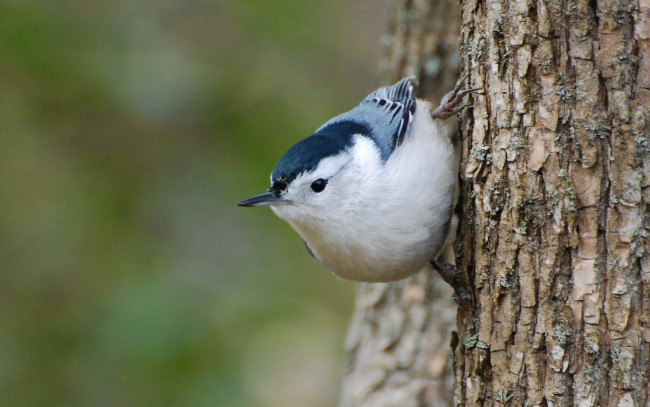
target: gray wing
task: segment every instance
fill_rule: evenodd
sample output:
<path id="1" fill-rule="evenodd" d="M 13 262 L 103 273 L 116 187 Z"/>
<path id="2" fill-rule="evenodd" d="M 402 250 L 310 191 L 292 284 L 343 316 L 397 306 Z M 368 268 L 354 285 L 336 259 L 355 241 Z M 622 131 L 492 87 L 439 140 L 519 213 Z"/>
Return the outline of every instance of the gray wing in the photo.
<path id="1" fill-rule="evenodd" d="M 324 127 L 337 122 L 347 121 L 362 124 L 368 129 L 370 134 L 363 134 L 373 139 L 381 151 L 382 160 L 387 160 L 395 149 L 401 144 L 409 132 L 416 108 L 415 92 L 417 87 L 417 78 L 409 77 L 401 80 L 393 85 L 380 88 L 369 95 L 355 108 L 330 120 Z"/>

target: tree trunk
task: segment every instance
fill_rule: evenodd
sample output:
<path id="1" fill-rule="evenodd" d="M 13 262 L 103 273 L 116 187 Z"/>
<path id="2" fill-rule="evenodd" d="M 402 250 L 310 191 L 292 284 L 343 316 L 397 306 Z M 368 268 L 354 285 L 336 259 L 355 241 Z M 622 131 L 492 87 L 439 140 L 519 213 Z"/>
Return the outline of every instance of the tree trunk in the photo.
<path id="1" fill-rule="evenodd" d="M 461 169 L 461 237 L 463 252 L 459 263 L 470 272 L 476 295 L 475 312 L 459 314 L 460 340 L 454 354 L 457 402 L 464 406 L 487 405 L 542 406 L 648 406 L 648 376 L 650 372 L 650 255 L 648 251 L 650 162 L 649 158 L 650 52 L 650 1 L 602 0 L 540 1 L 509 2 L 471 0 L 462 4 L 461 54 L 473 86 L 484 88 L 484 96 L 475 98 L 471 124 L 465 127 Z"/>
<path id="2" fill-rule="evenodd" d="M 340 406 L 443 406 L 452 404 L 464 406 L 650 406 L 650 215 L 650 0 L 553 1 L 549 0 L 508 2 L 467 0 L 461 4 L 460 47 L 463 69 L 470 77 L 471 87 L 483 88 L 483 95 L 473 95 L 473 108 L 463 113 L 458 234 L 456 263 L 469 273 L 475 296 L 474 310 L 458 312 L 458 337 L 452 340 L 454 388 L 445 387 L 445 363 L 451 326 L 446 316 L 455 314 L 438 276 L 424 273 L 401 283 L 360 286 L 357 305 L 347 342 L 349 357 Z M 390 29 L 385 41 L 387 52 L 380 68 L 385 83 L 410 73 L 418 75 L 433 102 L 452 86 L 456 77 L 453 55 L 457 26 L 456 5 L 440 1 L 393 1 Z"/>

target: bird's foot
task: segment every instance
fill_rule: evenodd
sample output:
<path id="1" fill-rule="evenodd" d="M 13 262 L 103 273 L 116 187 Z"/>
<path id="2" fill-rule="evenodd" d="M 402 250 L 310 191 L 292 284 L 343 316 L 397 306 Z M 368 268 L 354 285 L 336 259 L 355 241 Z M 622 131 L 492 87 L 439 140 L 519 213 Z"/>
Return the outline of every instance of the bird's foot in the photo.
<path id="1" fill-rule="evenodd" d="M 470 310 L 473 304 L 471 290 L 468 277 L 466 273 L 460 270 L 455 265 L 445 264 L 441 265 L 434 260 L 431 260 L 430 263 L 434 269 L 438 272 L 445 282 L 447 282 L 454 290 L 453 300 L 459 308 L 466 310 Z"/>
<path id="2" fill-rule="evenodd" d="M 447 93 L 442 99 L 440 104 L 432 113 L 432 117 L 435 118 L 446 119 L 459 112 L 472 104 L 461 104 L 464 97 L 466 95 L 480 90 L 482 88 L 462 89 L 463 82 L 468 78 L 469 74 L 467 74 L 458 81 L 453 90 Z"/>

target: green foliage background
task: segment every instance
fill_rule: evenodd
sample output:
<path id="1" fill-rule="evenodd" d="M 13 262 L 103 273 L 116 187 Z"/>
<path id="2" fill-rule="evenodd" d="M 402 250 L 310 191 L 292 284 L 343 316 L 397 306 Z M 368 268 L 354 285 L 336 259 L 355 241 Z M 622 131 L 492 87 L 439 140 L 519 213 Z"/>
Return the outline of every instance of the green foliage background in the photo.
<path id="1" fill-rule="evenodd" d="M 327 119 L 353 106 L 376 85 L 374 71 L 385 14 L 384 1 L 216 0 L 118 0 L 109 2 L 80 0 L 2 0 L 0 18 L 0 406 L 334 406 L 343 364 L 343 337 L 352 306 L 353 283 L 339 281 L 310 258 L 297 235 L 267 209 L 236 208 L 236 202 L 265 190 L 273 164 L 291 144 L 310 134 Z"/>

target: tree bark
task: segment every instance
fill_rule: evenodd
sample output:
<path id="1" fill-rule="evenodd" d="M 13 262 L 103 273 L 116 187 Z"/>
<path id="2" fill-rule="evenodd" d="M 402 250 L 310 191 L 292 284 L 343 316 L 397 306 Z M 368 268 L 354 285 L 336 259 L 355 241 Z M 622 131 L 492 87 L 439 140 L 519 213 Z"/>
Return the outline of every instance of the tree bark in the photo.
<path id="1" fill-rule="evenodd" d="M 461 54 L 473 86 L 484 88 L 484 95 L 476 98 L 463 145 L 460 241 L 464 250 L 459 263 L 472 274 L 477 302 L 472 314 L 459 314 L 460 340 L 454 355 L 457 400 L 460 405 L 647 406 L 650 365 L 650 255 L 647 237 L 650 233 L 649 204 L 650 165 L 648 148 L 650 92 L 649 15 L 648 1 L 609 0 L 531 1 L 510 2 L 469 0 L 462 4 Z"/>
<path id="2" fill-rule="evenodd" d="M 459 20 L 463 71 L 470 74 L 471 87 L 483 88 L 461 120 L 459 224 L 455 262 L 469 274 L 476 300 L 472 311 L 458 311 L 458 336 L 452 337 L 454 388 L 447 387 L 445 364 L 452 324 L 446 316 L 456 314 L 438 276 L 428 272 L 400 283 L 360 286 L 355 314 L 347 341 L 349 355 L 340 406 L 494 406 L 650 406 L 650 192 L 650 0 L 523 0 L 514 2 L 463 0 L 460 18 L 454 14 L 457 6 L 443 1 L 392 1 L 391 21 L 380 71 L 385 84 L 407 74 L 417 74 L 431 100 L 438 100 L 457 78 L 453 56 Z"/>

